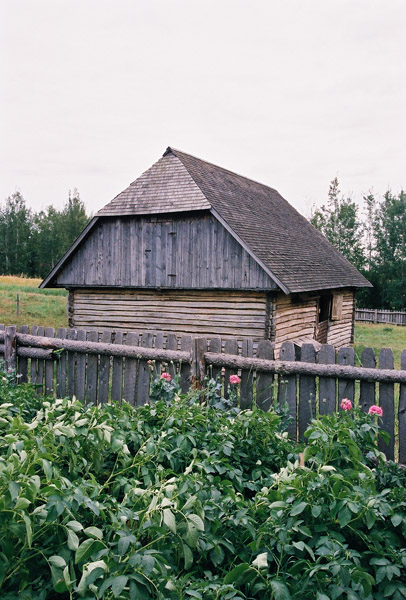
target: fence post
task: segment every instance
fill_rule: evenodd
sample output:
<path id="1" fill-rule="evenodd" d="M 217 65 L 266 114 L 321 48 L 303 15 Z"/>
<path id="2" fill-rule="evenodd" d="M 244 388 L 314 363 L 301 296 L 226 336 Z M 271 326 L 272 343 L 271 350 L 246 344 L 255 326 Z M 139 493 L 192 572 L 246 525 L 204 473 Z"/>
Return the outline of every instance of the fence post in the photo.
<path id="1" fill-rule="evenodd" d="M 6 327 L 4 339 L 4 358 L 7 371 L 8 370 L 16 370 L 16 326 L 15 325 Z"/>

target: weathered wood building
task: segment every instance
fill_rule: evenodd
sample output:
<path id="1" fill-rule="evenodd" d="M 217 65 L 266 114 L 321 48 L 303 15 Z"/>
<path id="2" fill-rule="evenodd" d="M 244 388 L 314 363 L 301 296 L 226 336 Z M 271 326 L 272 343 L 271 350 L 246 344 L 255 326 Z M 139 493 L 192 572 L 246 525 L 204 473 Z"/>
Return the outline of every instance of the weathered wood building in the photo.
<path id="1" fill-rule="evenodd" d="M 160 331 L 189 334 L 274 340 L 277 348 L 284 340 L 326 342 L 339 346 L 351 343 L 353 334 L 355 288 L 371 285 L 316 229 L 273 189 L 169 147 L 161 159 L 97 213 L 79 237 L 42 283 L 41 287 L 66 287 L 69 291 L 69 326 L 121 329 L 129 331 Z"/>

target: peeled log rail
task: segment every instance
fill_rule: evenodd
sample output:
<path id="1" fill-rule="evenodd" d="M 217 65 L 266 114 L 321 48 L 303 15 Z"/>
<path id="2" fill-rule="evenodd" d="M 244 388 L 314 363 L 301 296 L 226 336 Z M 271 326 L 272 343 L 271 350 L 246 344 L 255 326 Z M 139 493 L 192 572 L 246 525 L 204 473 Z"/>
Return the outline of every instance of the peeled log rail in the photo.
<path id="1" fill-rule="evenodd" d="M 250 369 L 280 374 L 284 375 L 299 374 L 306 375 L 338 377 L 344 379 L 370 381 L 377 381 L 399 383 L 406 383 L 406 371 L 399 370 L 379 369 L 329 364 L 328 365 L 297 362 L 290 362 L 274 360 L 266 360 L 254 358 L 246 358 L 239 356 L 208 352 L 203 354 L 206 363 L 220 366 L 233 367 L 239 369 Z"/>
<path id="2" fill-rule="evenodd" d="M 45 337 L 40 337 L 27 334 L 16 333 L 17 345 L 54 350 L 65 350 L 74 352 L 134 358 L 141 358 L 145 360 L 157 360 L 181 362 L 186 362 L 190 363 L 192 355 L 188 352 L 172 350 L 155 349 L 144 347 L 116 344 L 53 338 Z"/>

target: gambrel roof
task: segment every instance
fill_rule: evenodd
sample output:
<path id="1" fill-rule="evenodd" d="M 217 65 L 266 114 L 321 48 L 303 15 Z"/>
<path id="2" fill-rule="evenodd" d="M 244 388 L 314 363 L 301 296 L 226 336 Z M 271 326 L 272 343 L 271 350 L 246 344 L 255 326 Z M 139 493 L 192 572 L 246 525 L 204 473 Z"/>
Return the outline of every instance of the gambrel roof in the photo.
<path id="1" fill-rule="evenodd" d="M 285 293 L 301 292 L 349 287 L 365 287 L 371 285 L 323 236 L 274 189 L 170 147 L 157 162 L 97 213 L 96 218 L 82 235 L 86 235 L 98 219 L 110 217 L 203 211 L 210 211 L 242 245 Z M 80 242 L 83 236 L 72 247 L 56 266 L 40 286 L 45 287 L 50 284 L 56 274 Z"/>

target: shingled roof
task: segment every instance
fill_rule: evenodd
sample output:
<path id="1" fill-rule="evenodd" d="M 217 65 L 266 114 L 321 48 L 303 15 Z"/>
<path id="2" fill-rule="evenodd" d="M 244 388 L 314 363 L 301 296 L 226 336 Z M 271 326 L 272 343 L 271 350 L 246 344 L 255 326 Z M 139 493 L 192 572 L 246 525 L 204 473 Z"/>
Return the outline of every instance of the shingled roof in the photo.
<path id="1" fill-rule="evenodd" d="M 251 253 L 286 293 L 300 292 L 347 287 L 366 287 L 371 285 L 323 236 L 274 189 L 170 147 L 161 159 L 97 213 L 97 217 L 150 214 L 210 210 Z"/>

